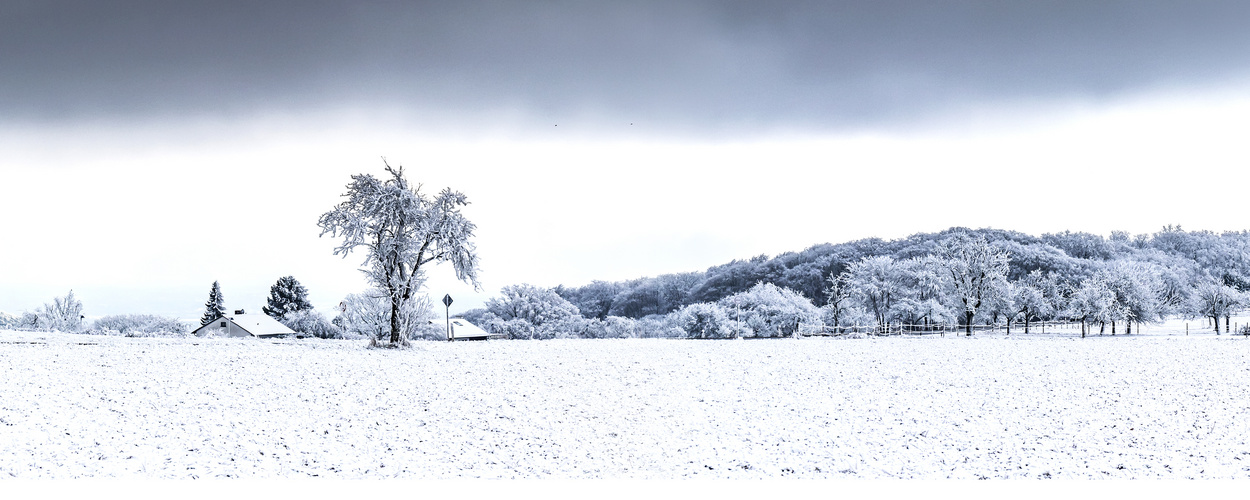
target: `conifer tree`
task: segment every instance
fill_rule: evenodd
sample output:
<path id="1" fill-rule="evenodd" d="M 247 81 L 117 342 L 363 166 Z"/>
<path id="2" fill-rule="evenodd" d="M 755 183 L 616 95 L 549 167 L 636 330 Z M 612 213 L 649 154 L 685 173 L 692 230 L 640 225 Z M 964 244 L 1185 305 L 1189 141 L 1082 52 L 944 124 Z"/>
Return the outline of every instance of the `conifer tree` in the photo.
<path id="1" fill-rule="evenodd" d="M 201 321 L 201 325 L 205 325 L 218 319 L 225 316 L 224 301 L 218 281 L 213 282 L 209 298 L 205 305 L 206 309 Z"/>
<path id="2" fill-rule="evenodd" d="M 292 276 L 281 277 L 271 288 L 270 295 L 267 301 L 268 305 L 261 308 L 264 312 L 277 320 L 284 319 L 287 314 L 303 310 L 311 310 L 313 307 L 307 298 L 307 290 Z"/>

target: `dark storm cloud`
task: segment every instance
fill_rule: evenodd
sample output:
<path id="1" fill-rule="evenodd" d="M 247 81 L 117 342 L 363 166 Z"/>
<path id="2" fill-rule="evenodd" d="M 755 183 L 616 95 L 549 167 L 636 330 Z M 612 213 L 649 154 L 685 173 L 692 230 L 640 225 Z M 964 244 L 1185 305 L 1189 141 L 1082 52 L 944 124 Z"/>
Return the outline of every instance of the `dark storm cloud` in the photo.
<path id="1" fill-rule="evenodd" d="M 643 122 L 693 128 L 776 125 L 820 128 L 885 124 L 962 110 L 971 105 L 1074 98 L 1095 99 L 1162 87 L 1201 87 L 1243 77 L 1250 68 L 1250 2 L 1081 1 L 1067 2 L 776 2 L 274 2 L 10 2 L 0 9 L 0 114 L 12 120 L 53 121 L 93 118 L 244 114 L 260 110 L 297 111 L 347 105 L 382 106 L 412 113 L 516 114 L 535 120 L 585 119 L 603 122 Z"/>

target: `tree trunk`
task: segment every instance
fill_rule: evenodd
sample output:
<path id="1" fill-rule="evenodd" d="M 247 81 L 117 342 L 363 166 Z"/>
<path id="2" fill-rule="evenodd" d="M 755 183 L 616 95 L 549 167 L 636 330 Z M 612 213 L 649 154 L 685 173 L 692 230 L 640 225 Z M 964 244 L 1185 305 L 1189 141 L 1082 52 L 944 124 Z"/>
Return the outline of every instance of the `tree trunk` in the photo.
<path id="1" fill-rule="evenodd" d="M 1220 334 L 1220 329 L 1219 316 L 1218 314 L 1213 316 L 1213 321 L 1215 333 Z"/>
<path id="2" fill-rule="evenodd" d="M 1027 334 L 1029 333 L 1029 327 L 1030 323 L 1028 314 L 1027 313 L 1024 317 L 1024 333 Z"/>
<path id="3" fill-rule="evenodd" d="M 1100 336 L 1105 334 L 1106 325 L 1106 321 L 1100 321 Z"/>
<path id="4" fill-rule="evenodd" d="M 1086 336 L 1086 318 L 1082 318 L 1081 321 L 1081 338 L 1085 338 Z"/>
<path id="5" fill-rule="evenodd" d="M 391 331 L 390 340 L 390 344 L 397 344 L 399 340 L 400 329 L 399 324 L 399 320 L 400 298 L 396 296 L 392 295 L 391 300 L 391 316 L 390 327 Z"/>
<path id="6" fill-rule="evenodd" d="M 1113 336 L 1116 335 L 1116 323 L 1117 322 L 1113 321 L 1111 323 L 1112 328 L 1111 329 L 1111 333 Z"/>
<path id="7" fill-rule="evenodd" d="M 1130 320 L 1130 321 L 1126 322 L 1126 330 L 1125 334 L 1127 335 L 1131 335 L 1132 327 L 1132 323 L 1134 323 Z"/>
<path id="8" fill-rule="evenodd" d="M 965 325 L 966 336 L 972 336 L 972 332 L 973 318 L 975 313 L 971 311 L 965 311 L 965 316 L 966 320 Z"/>

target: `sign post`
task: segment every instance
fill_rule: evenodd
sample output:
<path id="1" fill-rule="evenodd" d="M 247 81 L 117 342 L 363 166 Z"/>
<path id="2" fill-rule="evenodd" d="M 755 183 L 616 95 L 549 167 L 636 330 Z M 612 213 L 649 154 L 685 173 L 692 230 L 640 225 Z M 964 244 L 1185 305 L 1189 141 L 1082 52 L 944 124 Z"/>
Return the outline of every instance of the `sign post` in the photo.
<path id="1" fill-rule="evenodd" d="M 453 301 L 449 294 L 446 294 L 442 301 L 445 306 L 445 315 L 447 331 L 446 329 L 448 342 L 454 340 L 453 332 L 450 328 L 449 317 L 449 308 Z"/>

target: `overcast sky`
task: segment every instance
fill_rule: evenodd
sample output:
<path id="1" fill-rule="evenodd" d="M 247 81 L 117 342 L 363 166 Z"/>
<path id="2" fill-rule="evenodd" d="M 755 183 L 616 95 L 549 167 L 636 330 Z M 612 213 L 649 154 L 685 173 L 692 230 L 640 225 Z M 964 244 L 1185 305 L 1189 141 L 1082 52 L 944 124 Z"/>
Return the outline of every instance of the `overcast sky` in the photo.
<path id="1" fill-rule="evenodd" d="M 430 294 L 458 297 L 453 310 L 474 306 L 506 284 L 571 285 L 697 270 L 732 260 L 873 236 L 893 238 L 955 226 L 1009 228 L 1032 234 L 1065 230 L 1153 232 L 1166 223 L 1217 231 L 1250 229 L 1244 214 L 1250 116 L 1250 2 L 429 2 L 8 2 L 0 7 L 0 208 L 6 214 L 0 251 L 0 311 L 20 314 L 74 288 L 90 314 L 151 313 L 198 319 L 213 279 L 221 281 L 228 308 L 259 309 L 276 278 L 292 274 L 309 288 L 314 304 L 329 316 L 343 296 L 366 288 L 357 268 L 364 256 L 333 257 L 334 240 L 318 237 L 317 216 L 333 207 L 352 173 L 382 174 L 380 156 L 400 165 L 432 191 L 449 186 L 468 195 L 482 262 L 483 292 L 455 283 L 449 269 L 432 270 Z"/>

